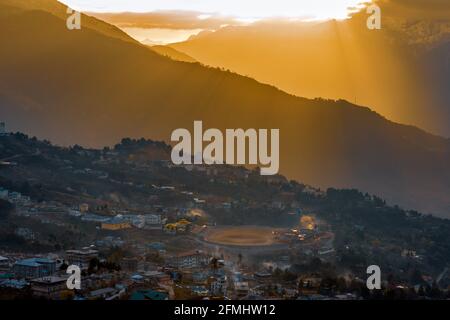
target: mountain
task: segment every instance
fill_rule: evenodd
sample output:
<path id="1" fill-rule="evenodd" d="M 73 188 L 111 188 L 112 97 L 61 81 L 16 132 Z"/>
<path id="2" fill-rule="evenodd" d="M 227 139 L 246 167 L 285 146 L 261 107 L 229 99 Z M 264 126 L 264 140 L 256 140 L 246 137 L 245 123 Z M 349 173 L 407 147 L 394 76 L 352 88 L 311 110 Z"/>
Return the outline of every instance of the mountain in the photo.
<path id="1" fill-rule="evenodd" d="M 198 61 L 189 56 L 179 51 L 167 46 L 159 45 L 154 45 L 156 46 L 151 46 L 151 49 L 161 55 L 166 56 L 174 60 L 179 61 L 194 63 Z"/>
<path id="2" fill-rule="evenodd" d="M 26 11 L 40 11 L 49 13 L 65 21 L 69 15 L 67 13 L 67 6 L 57 1 L 45 0 L 0 0 L 0 5 L 2 10 L 0 14 L 7 15 L 14 13 L 18 13 Z M 127 34 L 115 26 L 104 22 L 94 17 L 83 14 L 81 22 L 84 28 L 88 28 L 96 31 L 104 35 L 130 42 L 137 43 L 134 39 L 130 38 Z"/>
<path id="3" fill-rule="evenodd" d="M 321 187 L 355 188 L 381 196 L 390 203 L 444 216 L 450 216 L 450 141 L 415 128 L 394 123 L 367 108 L 356 106 L 342 100 L 305 99 L 288 94 L 272 86 L 262 84 L 250 78 L 193 63 L 178 62 L 162 56 L 135 42 L 108 35 L 93 26 L 71 31 L 66 28 L 65 20 L 45 10 L 22 10 L 6 11 L 4 2 L 0 2 L 0 42 L 2 46 L 0 53 L 0 116 L 12 130 L 20 130 L 63 145 L 80 144 L 93 147 L 114 144 L 124 136 L 169 141 L 171 132 L 178 128 L 192 129 L 193 120 L 203 120 L 204 126 L 222 129 L 231 128 L 280 128 L 280 171 L 290 178 Z"/>
<path id="4" fill-rule="evenodd" d="M 447 80 L 450 75 L 449 61 L 450 57 L 450 15 L 432 16 L 424 10 L 432 7 L 429 1 L 419 0 L 412 4 L 404 4 L 398 8 L 390 3 L 400 0 L 381 1 L 382 23 L 381 30 L 369 30 L 366 25 L 369 16 L 364 10 L 346 21 L 306 22 L 261 21 L 247 26 L 230 26 L 218 29 L 214 32 L 203 33 L 184 42 L 168 45 L 172 48 L 182 51 L 205 65 L 224 68 L 253 78 L 264 83 L 270 84 L 295 95 L 311 98 L 319 97 L 334 99 L 342 98 L 366 106 L 395 121 L 418 126 L 436 134 L 450 137 L 450 100 Z M 446 12 L 450 14 L 450 2 L 441 1 L 440 7 L 436 7 L 433 13 Z M 423 10 L 414 15 L 407 10 L 415 6 Z"/>

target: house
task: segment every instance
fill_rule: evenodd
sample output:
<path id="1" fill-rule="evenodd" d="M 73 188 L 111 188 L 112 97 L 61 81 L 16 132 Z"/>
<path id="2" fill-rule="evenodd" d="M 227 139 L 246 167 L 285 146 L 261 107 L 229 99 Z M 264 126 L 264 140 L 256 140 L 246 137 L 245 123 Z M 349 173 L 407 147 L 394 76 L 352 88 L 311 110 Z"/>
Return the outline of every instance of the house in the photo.
<path id="1" fill-rule="evenodd" d="M 208 279 L 208 275 L 207 273 L 202 271 L 197 271 L 199 272 L 193 272 L 192 275 L 192 281 L 197 284 L 206 284 Z"/>
<path id="2" fill-rule="evenodd" d="M 302 277 L 297 280 L 299 291 L 300 294 L 305 295 L 317 294 L 319 291 L 322 282 L 322 278 L 314 276 L 305 276 L 307 277 Z"/>
<path id="3" fill-rule="evenodd" d="M 165 246 L 164 243 L 158 242 L 152 242 L 147 245 L 148 248 L 153 250 L 160 251 L 165 250 Z"/>
<path id="4" fill-rule="evenodd" d="M 157 271 L 149 271 L 145 273 L 144 276 L 149 282 L 152 282 L 158 284 L 167 285 L 172 283 L 172 281 L 170 275 L 163 272 Z"/>
<path id="5" fill-rule="evenodd" d="M 89 210 L 89 205 L 85 203 L 81 204 L 79 206 L 79 211 L 82 213 L 87 213 Z"/>
<path id="6" fill-rule="evenodd" d="M 255 280 L 260 281 L 258 282 L 263 282 L 265 283 L 271 281 L 272 277 L 272 274 L 268 272 L 264 272 L 264 271 L 262 272 L 256 272 L 254 275 Z"/>
<path id="7" fill-rule="evenodd" d="M 165 225 L 164 227 L 164 231 L 167 233 L 172 234 L 183 233 L 187 232 L 191 229 L 192 225 L 192 223 L 185 219 L 182 219 L 175 223 L 170 223 Z"/>
<path id="8" fill-rule="evenodd" d="M 102 221 L 101 228 L 104 230 L 116 231 L 121 230 L 132 228 L 129 222 L 125 220 L 120 217 L 116 217 L 103 222 Z"/>
<path id="9" fill-rule="evenodd" d="M 169 298 L 169 294 L 165 292 L 153 290 L 140 290 L 133 292 L 130 298 L 130 300 L 136 300 L 140 301 L 147 300 L 168 300 Z"/>
<path id="10" fill-rule="evenodd" d="M 123 258 L 120 263 L 121 270 L 127 271 L 131 271 L 133 272 L 137 270 L 138 268 L 138 260 L 135 258 Z"/>
<path id="11" fill-rule="evenodd" d="M 234 285 L 235 292 L 238 297 L 243 297 L 248 295 L 249 291 L 249 286 L 248 282 L 235 282 Z"/>
<path id="12" fill-rule="evenodd" d="M 30 281 L 31 285 L 31 289 L 34 296 L 39 297 L 43 297 L 47 299 L 57 299 L 61 298 L 61 293 L 67 289 L 67 277 L 60 277 L 52 276 L 50 277 L 45 277 L 34 279 Z"/>
<path id="13" fill-rule="evenodd" d="M 210 259 L 206 254 L 199 250 L 193 250 L 191 251 L 185 252 L 172 257 L 168 259 L 169 266 L 175 267 L 181 269 L 194 268 L 198 268 L 207 265 Z"/>
<path id="14" fill-rule="evenodd" d="M 0 288 L 10 288 L 22 290 L 30 284 L 25 280 L 7 279 L 5 280 L 0 280 Z"/>
<path id="15" fill-rule="evenodd" d="M 100 289 L 90 292 L 89 297 L 90 300 L 108 300 L 108 298 L 110 298 L 114 296 L 118 293 L 118 290 L 114 288 L 108 287 L 109 288 L 104 288 Z"/>
<path id="16" fill-rule="evenodd" d="M 15 272 L 16 278 L 23 279 L 29 279 L 40 278 L 46 276 L 50 276 L 56 272 L 56 261 L 50 259 L 40 258 L 32 258 L 18 261 L 14 264 L 13 269 L 14 274 Z"/>
<path id="17" fill-rule="evenodd" d="M 9 259 L 5 257 L 1 256 L 0 257 L 0 271 L 9 271 L 10 268 Z"/>
<path id="18" fill-rule="evenodd" d="M 212 295 L 217 296 L 225 296 L 227 291 L 228 284 L 227 277 L 226 275 L 221 275 L 223 276 L 214 277 L 210 283 L 210 291 Z"/>
<path id="19" fill-rule="evenodd" d="M 110 218 L 103 216 L 92 214 L 83 214 L 81 220 L 84 221 L 100 223 L 104 223 L 110 220 Z"/>
<path id="20" fill-rule="evenodd" d="M 192 286 L 191 288 L 192 294 L 199 296 L 203 296 L 204 297 L 209 295 L 209 290 L 205 288 L 207 287 L 201 286 Z"/>
<path id="21" fill-rule="evenodd" d="M 98 258 L 98 251 L 90 248 L 84 248 L 80 250 L 67 250 L 66 253 L 66 260 L 69 265 L 75 265 L 79 266 L 82 270 L 86 270 L 89 268 L 90 260 Z"/>
<path id="22" fill-rule="evenodd" d="M 161 224 L 162 222 L 161 215 L 157 214 L 147 214 L 149 215 L 145 215 L 145 220 L 146 224 L 153 225 L 157 224 Z"/>
<path id="23" fill-rule="evenodd" d="M 163 226 L 163 222 L 160 214 L 150 214 L 144 216 L 145 218 L 145 224 L 144 228 L 150 230 L 162 230 Z"/>
<path id="24" fill-rule="evenodd" d="M 404 258 L 416 258 L 418 257 L 416 251 L 407 249 L 403 249 L 405 250 L 402 250 L 401 256 Z"/>
<path id="25" fill-rule="evenodd" d="M 145 224 L 145 217 L 142 215 L 131 215 L 127 220 L 132 226 L 137 228 L 140 229 L 144 228 Z"/>

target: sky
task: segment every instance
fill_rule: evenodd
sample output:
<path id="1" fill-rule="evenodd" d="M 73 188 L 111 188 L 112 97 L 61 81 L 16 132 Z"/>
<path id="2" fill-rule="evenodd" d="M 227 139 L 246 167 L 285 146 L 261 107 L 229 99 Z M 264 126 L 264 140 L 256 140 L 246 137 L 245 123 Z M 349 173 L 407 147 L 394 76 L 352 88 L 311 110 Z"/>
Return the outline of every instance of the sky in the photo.
<path id="1" fill-rule="evenodd" d="M 173 10 L 201 12 L 206 14 L 223 15 L 232 16 L 241 19 L 255 20 L 274 17 L 282 17 L 312 19 L 342 19 L 346 18 L 349 12 L 348 8 L 354 8 L 365 0 L 219 0 L 108 0 L 59 0 L 62 2 L 79 11 L 98 12 L 148 12 Z"/>

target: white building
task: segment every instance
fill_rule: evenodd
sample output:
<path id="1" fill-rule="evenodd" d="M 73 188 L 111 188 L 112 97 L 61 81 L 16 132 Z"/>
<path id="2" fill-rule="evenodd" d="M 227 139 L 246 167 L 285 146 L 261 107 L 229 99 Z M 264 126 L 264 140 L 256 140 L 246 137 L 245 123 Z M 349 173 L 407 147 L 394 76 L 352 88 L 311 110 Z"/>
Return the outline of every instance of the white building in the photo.
<path id="1" fill-rule="evenodd" d="M 98 259 L 98 251 L 90 248 L 84 248 L 80 250 L 67 250 L 66 253 L 66 260 L 69 265 L 75 265 L 79 266 L 82 270 L 86 270 L 89 268 L 90 262 L 93 259 Z"/>
<path id="2" fill-rule="evenodd" d="M 135 227 L 140 229 L 145 227 L 145 225 L 146 221 L 144 216 L 142 215 L 137 215 L 139 216 L 134 216 L 131 220 L 131 224 Z"/>
<path id="3" fill-rule="evenodd" d="M 161 224 L 161 215 L 155 214 L 150 214 L 145 216 L 145 220 L 146 224 L 151 224 L 149 225 L 156 224 Z"/>
<path id="4" fill-rule="evenodd" d="M 208 255 L 199 250 L 194 250 L 185 252 L 169 258 L 168 261 L 168 265 L 181 269 L 194 268 L 204 267 L 208 264 L 210 259 Z"/>
<path id="5" fill-rule="evenodd" d="M 236 295 L 240 296 L 244 296 L 248 295 L 249 291 L 249 286 L 248 282 L 235 282 L 234 285 L 234 287 Z"/>
<path id="6" fill-rule="evenodd" d="M 145 215 L 145 229 L 154 230 L 162 230 L 163 225 L 163 221 L 162 220 L 161 215 L 157 214 L 148 214 L 150 215 Z"/>

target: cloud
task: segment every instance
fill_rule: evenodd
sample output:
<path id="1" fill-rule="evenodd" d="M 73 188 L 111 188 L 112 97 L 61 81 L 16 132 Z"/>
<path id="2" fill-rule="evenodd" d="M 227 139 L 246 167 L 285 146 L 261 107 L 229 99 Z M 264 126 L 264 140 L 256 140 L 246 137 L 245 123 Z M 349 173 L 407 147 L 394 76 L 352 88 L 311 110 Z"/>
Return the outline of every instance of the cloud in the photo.
<path id="1" fill-rule="evenodd" d="M 120 13 L 88 13 L 88 14 L 123 28 L 153 28 L 176 29 L 194 29 L 215 30 L 225 25 L 233 25 L 240 24 L 238 21 L 231 17 L 221 16 L 211 14 L 207 16 L 200 12 L 174 11 L 157 11 L 159 12 L 139 13 L 132 13 L 128 12 Z"/>
<path id="2" fill-rule="evenodd" d="M 243 0 L 137 0 L 59 0 L 79 10 L 83 11 L 108 12 L 144 12 L 167 11 L 188 11 L 201 12 L 205 14 L 217 14 L 239 18 L 252 19 L 260 19 L 272 17 L 313 17 L 318 19 L 333 18 L 344 18 L 348 15 L 347 8 L 358 5 L 362 0 Z"/>

